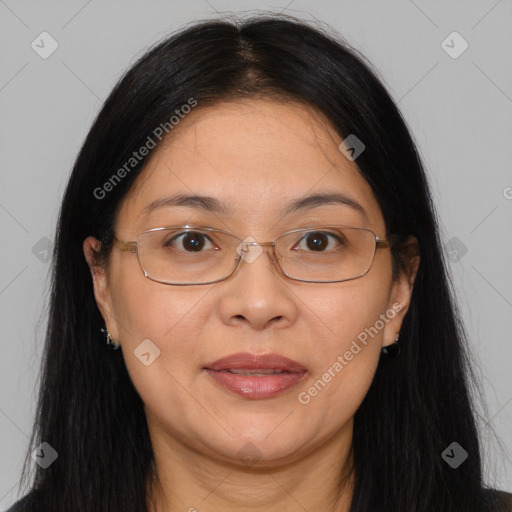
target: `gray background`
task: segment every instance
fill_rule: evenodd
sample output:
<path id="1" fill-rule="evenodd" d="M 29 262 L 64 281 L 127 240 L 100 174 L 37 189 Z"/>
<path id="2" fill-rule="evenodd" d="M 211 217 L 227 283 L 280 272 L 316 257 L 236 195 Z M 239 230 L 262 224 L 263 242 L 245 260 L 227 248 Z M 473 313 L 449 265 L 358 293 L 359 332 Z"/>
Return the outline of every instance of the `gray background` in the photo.
<path id="1" fill-rule="evenodd" d="M 0 99 L 1 117 L 0 226 L 2 237 L 0 269 L 0 307 L 2 323 L 2 354 L 0 358 L 0 511 L 8 507 L 17 498 L 17 483 L 32 424 L 45 321 L 48 264 L 45 250 L 52 239 L 62 193 L 76 154 L 100 106 L 123 71 L 151 44 L 190 21 L 229 12 L 269 10 L 327 22 L 373 62 L 412 129 L 427 168 L 440 217 L 443 240 L 449 244 L 450 266 L 475 356 L 480 366 L 488 410 L 481 423 L 493 427 L 501 440 L 501 445 L 483 428 L 487 481 L 492 485 L 512 492 L 512 392 L 510 363 L 512 359 L 512 249 L 512 67 L 512 4 L 511 0 L 448 1 L 402 0 L 389 1 L 275 0 L 277 4 L 251 1 L 193 0 L 179 4 L 161 0 L 123 2 L 119 1 L 81 0 L 47 2 L 0 0 Z M 60 46 L 48 59 L 42 59 L 30 46 L 43 30 L 49 32 Z M 470 46 L 457 58 L 452 58 L 440 44 L 456 30 Z M 446 44 L 460 51 L 462 43 L 451 37 Z"/>

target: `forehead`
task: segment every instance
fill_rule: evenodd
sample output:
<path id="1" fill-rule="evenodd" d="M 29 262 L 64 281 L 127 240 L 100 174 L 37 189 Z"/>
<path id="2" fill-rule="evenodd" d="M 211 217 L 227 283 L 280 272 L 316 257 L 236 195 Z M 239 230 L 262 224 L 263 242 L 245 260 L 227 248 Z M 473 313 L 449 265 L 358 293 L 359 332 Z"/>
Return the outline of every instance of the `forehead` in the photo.
<path id="1" fill-rule="evenodd" d="M 363 217 L 347 207 L 347 219 L 363 227 L 380 227 L 383 223 L 379 206 L 369 185 L 359 172 L 356 163 L 349 160 L 337 148 L 343 140 L 324 116 L 310 106 L 297 103 L 283 103 L 265 99 L 251 99 L 242 101 L 220 103 L 214 106 L 198 107 L 182 118 L 162 144 L 154 149 L 145 168 L 136 179 L 121 206 L 118 216 L 118 225 L 142 227 L 143 214 L 147 212 L 148 205 L 178 194 L 211 196 L 230 207 L 222 215 L 231 216 L 235 222 L 243 222 L 254 227 L 262 222 L 273 223 L 291 201 L 319 192 L 339 193 L 363 205 L 367 215 Z M 339 210 L 342 205 L 324 207 Z"/>

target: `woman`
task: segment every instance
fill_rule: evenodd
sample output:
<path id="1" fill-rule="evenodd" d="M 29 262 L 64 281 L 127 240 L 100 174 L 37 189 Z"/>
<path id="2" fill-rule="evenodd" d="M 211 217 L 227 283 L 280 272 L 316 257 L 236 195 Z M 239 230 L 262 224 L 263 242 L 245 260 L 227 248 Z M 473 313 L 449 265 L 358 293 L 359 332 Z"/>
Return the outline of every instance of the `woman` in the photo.
<path id="1" fill-rule="evenodd" d="M 106 101 L 79 154 L 63 200 L 55 248 L 52 296 L 42 384 L 30 458 L 38 462 L 30 493 L 11 510 L 30 511 L 296 511 L 509 511 L 512 495 L 484 488 L 474 409 L 468 390 L 471 376 L 465 337 L 453 302 L 427 180 L 413 142 L 399 111 L 366 62 L 345 44 L 304 23 L 287 17 L 263 16 L 240 23 L 213 21 L 194 25 L 155 46 L 126 73 Z"/>

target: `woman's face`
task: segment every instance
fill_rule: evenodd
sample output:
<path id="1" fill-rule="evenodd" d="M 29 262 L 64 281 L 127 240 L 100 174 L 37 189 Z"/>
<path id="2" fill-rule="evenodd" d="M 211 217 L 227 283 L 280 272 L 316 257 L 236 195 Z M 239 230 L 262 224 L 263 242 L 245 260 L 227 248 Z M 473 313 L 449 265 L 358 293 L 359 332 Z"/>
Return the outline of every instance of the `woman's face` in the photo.
<path id="1" fill-rule="evenodd" d="M 120 344 L 128 372 L 145 405 L 150 431 L 182 448 L 222 460 L 246 465 L 248 458 L 259 459 L 259 465 L 281 465 L 300 458 L 334 440 L 351 438 L 352 418 L 370 386 L 383 346 L 394 342 L 409 302 L 412 281 L 405 273 L 393 282 L 391 253 L 387 248 L 377 249 L 373 265 L 365 276 L 350 281 L 320 284 L 294 281 L 281 274 L 273 263 L 268 247 L 252 261 L 243 260 L 233 276 L 214 284 L 183 286 L 164 285 L 145 277 L 134 253 L 124 252 L 114 245 L 106 272 L 95 266 L 94 251 L 99 242 L 91 237 L 84 242 L 84 250 L 94 276 L 96 299 L 113 339 Z M 179 123 L 163 146 L 156 148 L 121 205 L 114 229 L 119 240 L 132 241 L 145 230 L 166 226 L 195 225 L 220 229 L 261 242 L 273 241 L 285 231 L 325 225 L 342 225 L 370 229 L 381 238 L 386 238 L 384 219 L 369 184 L 360 176 L 355 162 L 348 160 L 337 146 L 343 141 L 318 112 L 295 103 L 282 104 L 262 99 L 225 103 L 201 109 L 200 105 Z M 297 362 L 303 370 L 280 376 L 235 376 L 227 370 L 218 379 L 209 367 L 220 358 L 241 353 L 252 355 L 277 354 Z M 210 196 L 227 207 L 225 211 L 210 211 L 198 201 L 187 206 L 166 205 L 147 210 L 148 205 L 177 194 Z M 363 209 L 340 203 L 309 202 L 304 208 L 282 213 L 290 203 L 318 193 L 343 194 Z M 274 390 L 285 383 L 291 384 L 279 393 Z M 229 379 L 236 390 L 221 383 Z"/>

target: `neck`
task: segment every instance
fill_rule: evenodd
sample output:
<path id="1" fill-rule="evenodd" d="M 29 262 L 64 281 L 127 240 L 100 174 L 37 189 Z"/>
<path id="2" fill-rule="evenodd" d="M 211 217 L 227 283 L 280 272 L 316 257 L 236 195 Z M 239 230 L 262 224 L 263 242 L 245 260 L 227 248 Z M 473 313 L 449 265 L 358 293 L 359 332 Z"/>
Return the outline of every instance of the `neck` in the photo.
<path id="1" fill-rule="evenodd" d="M 353 475 L 350 470 L 352 459 L 351 447 L 353 422 L 349 422 L 331 438 L 319 446 L 312 447 L 308 454 L 301 458 L 284 464 L 279 464 L 275 461 L 260 461 L 252 467 L 242 466 L 205 455 L 174 438 L 150 427 L 150 433 L 154 455 L 155 482 L 148 491 L 148 511 L 153 512 L 236 512 L 279 511 L 300 512 L 318 510 L 326 512 L 349 512 L 353 489 Z"/>

